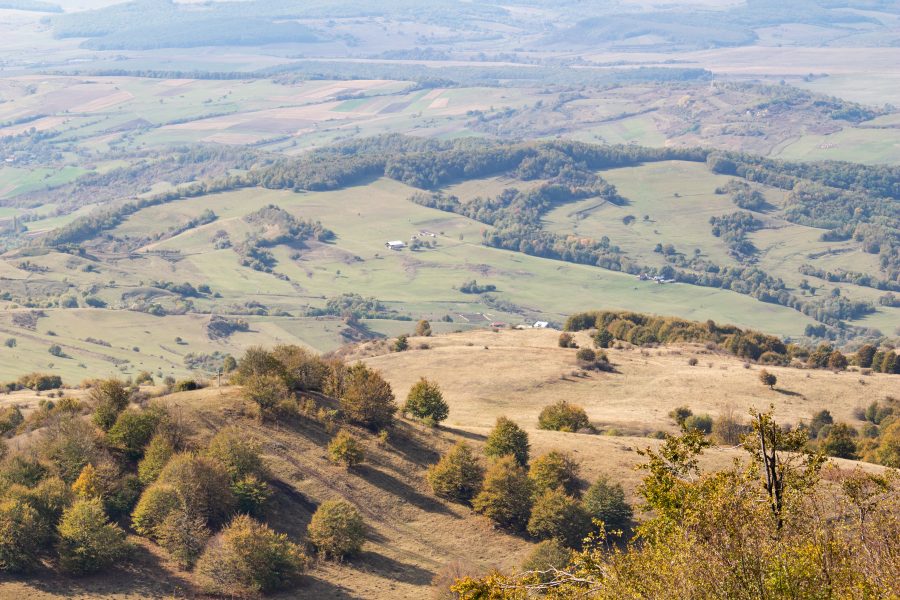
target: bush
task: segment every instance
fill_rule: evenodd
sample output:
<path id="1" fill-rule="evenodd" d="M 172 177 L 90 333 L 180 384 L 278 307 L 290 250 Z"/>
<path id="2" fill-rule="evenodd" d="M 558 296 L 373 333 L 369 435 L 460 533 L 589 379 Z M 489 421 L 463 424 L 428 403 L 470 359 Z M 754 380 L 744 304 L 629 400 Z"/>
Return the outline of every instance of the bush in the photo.
<path id="1" fill-rule="evenodd" d="M 814 414 L 809 424 L 810 437 L 815 438 L 819 436 L 819 434 L 825 426 L 831 426 L 834 422 L 832 415 L 826 408 Z"/>
<path id="2" fill-rule="evenodd" d="M 192 391 L 200 389 L 200 385 L 193 379 L 184 379 L 182 380 L 178 380 L 172 387 L 172 392 L 181 392 Z"/>
<path id="3" fill-rule="evenodd" d="M 713 424 L 712 431 L 714 437 L 719 444 L 735 446 L 741 442 L 741 436 L 749 429 L 736 417 L 732 407 L 726 406 L 724 410 L 717 416 Z"/>
<path id="4" fill-rule="evenodd" d="M 429 322 L 423 319 L 418 322 L 416 326 L 415 333 L 416 336 L 420 336 L 428 337 L 432 335 L 432 330 Z"/>
<path id="5" fill-rule="evenodd" d="M 432 425 L 436 425 L 447 418 L 449 414 L 449 406 L 444 400 L 440 389 L 436 383 L 421 378 L 410 390 L 403 408 L 403 412 Z"/>
<path id="6" fill-rule="evenodd" d="M 263 477 L 267 474 L 260 451 L 259 444 L 244 431 L 235 426 L 229 426 L 222 429 L 211 439 L 205 452 L 207 456 L 219 462 L 224 466 L 232 481 L 237 481 L 247 476 L 252 475 Z"/>
<path id="7" fill-rule="evenodd" d="M 351 433 L 345 430 L 341 430 L 337 434 L 331 441 L 328 446 L 329 459 L 336 464 L 343 464 L 345 467 L 350 468 L 364 461 L 365 454 L 362 445 Z"/>
<path id="8" fill-rule="evenodd" d="M 223 531 L 212 540 L 198 561 L 197 569 L 208 591 L 215 594 L 234 595 L 252 595 L 290 588 L 297 583 L 306 566 L 307 560 L 300 548 L 285 536 L 245 515 L 239 515 L 233 519 Z"/>
<path id="9" fill-rule="evenodd" d="M 30 533 L 40 545 L 45 545 L 55 533 L 56 526 L 63 511 L 71 502 L 73 495 L 69 486 L 59 478 L 50 478 L 40 481 L 35 487 L 27 487 L 20 485 L 13 485 L 6 489 L 5 494 L 7 500 L 15 500 L 24 502 L 37 511 L 37 521 Z"/>
<path id="10" fill-rule="evenodd" d="M 605 329 L 600 329 L 593 337 L 595 347 L 603 349 L 609 348 L 615 339 L 611 333 Z"/>
<path id="11" fill-rule="evenodd" d="M 18 406 L 7 406 L 7 407 L 0 409 L 0 436 L 14 430 L 24 421 L 24 417 Z"/>
<path id="12" fill-rule="evenodd" d="M 146 489 L 142 494 L 132 514 L 132 527 L 139 534 L 155 539 L 157 529 L 174 509 L 181 505 L 178 493 L 174 486 L 155 483 Z"/>
<path id="13" fill-rule="evenodd" d="M 272 349 L 272 355 L 281 365 L 280 373 L 288 387 L 294 390 L 303 391 L 321 391 L 329 371 L 329 365 L 315 354 L 301 347 L 293 345 L 279 345 Z"/>
<path id="14" fill-rule="evenodd" d="M 575 343 L 574 338 L 570 333 L 563 332 L 559 336 L 558 340 L 558 344 L 560 348 L 577 348 L 577 344 Z"/>
<path id="15" fill-rule="evenodd" d="M 10 499 L 0 502 L 0 571 L 7 572 L 19 572 L 29 570 L 38 564 L 38 555 L 41 549 L 39 536 L 35 536 L 35 531 L 39 526 L 39 519 L 37 511 L 27 502 L 17 499 Z"/>
<path id="16" fill-rule="evenodd" d="M 580 348 L 576 353 L 576 358 L 579 362 L 586 363 L 593 363 L 597 358 L 597 353 L 593 350 L 589 348 Z"/>
<path id="17" fill-rule="evenodd" d="M 379 430 L 392 425 L 397 408 L 391 388 L 378 372 L 371 369 L 361 362 L 346 369 L 343 378 L 343 392 L 340 398 L 340 407 L 345 417 L 350 421 L 375 430 Z"/>
<path id="18" fill-rule="evenodd" d="M 760 370 L 759 379 L 762 384 L 767 386 L 771 389 L 774 389 L 774 387 L 777 383 L 777 377 L 773 374 L 764 369 Z"/>
<path id="19" fill-rule="evenodd" d="M 18 384 L 23 387 L 31 389 L 35 391 L 44 391 L 61 388 L 63 382 L 60 376 L 56 375 L 52 375 L 34 372 L 21 376 L 18 380 Z"/>
<path id="20" fill-rule="evenodd" d="M 153 385 L 154 381 L 152 376 L 150 372 L 146 371 L 142 371 L 135 377 L 134 384 L 138 386 L 143 385 Z"/>
<path id="21" fill-rule="evenodd" d="M 590 424 L 586 412 L 581 406 L 575 405 L 562 400 L 552 405 L 547 406 L 543 408 L 539 416 L 539 425 L 540 429 L 559 431 L 572 432 L 576 432 L 583 429 L 590 429 Z"/>
<path id="22" fill-rule="evenodd" d="M 513 421 L 505 417 L 500 417 L 486 440 L 484 451 L 488 457 L 497 458 L 508 456 L 513 456 L 518 463 L 523 466 L 527 464 L 529 455 L 529 447 L 528 434 Z"/>
<path id="23" fill-rule="evenodd" d="M 69 418 L 56 419 L 46 427 L 43 438 L 39 441 L 38 446 L 41 457 L 51 464 L 55 473 L 69 484 L 73 483 L 87 464 L 96 461 L 99 455 L 97 443 L 96 430 L 87 422 L 78 418 Z"/>
<path id="24" fill-rule="evenodd" d="M 227 521 L 235 509 L 236 502 L 231 487 L 231 479 L 226 469 L 219 462 L 206 457 L 182 453 L 172 457 L 160 474 L 156 485 L 160 484 L 172 486 L 176 492 L 179 500 L 186 510 L 205 518 L 211 527 L 215 527 Z"/>
<path id="25" fill-rule="evenodd" d="M 402 333 L 395 341 L 392 348 L 394 352 L 399 352 L 406 351 L 409 346 L 408 340 L 408 336 Z"/>
<path id="26" fill-rule="evenodd" d="M 240 360 L 237 365 L 233 379 L 237 384 L 248 386 L 251 378 L 265 377 L 272 376 L 283 378 L 284 372 L 284 367 L 275 356 L 274 354 L 259 346 L 254 346 L 247 349 L 244 355 Z"/>
<path id="27" fill-rule="evenodd" d="M 546 584 L 556 579 L 557 575 L 552 571 L 565 569 L 571 561 L 572 555 L 572 550 L 564 546 L 557 539 L 548 539 L 537 544 L 521 565 L 520 570 L 527 574 L 527 581 L 536 584 Z"/>
<path id="28" fill-rule="evenodd" d="M 578 465 L 569 454 L 554 450 L 547 453 L 535 459 L 532 463 L 529 470 L 529 477 L 532 481 L 537 494 L 549 489 L 555 490 L 559 489 L 570 495 L 575 495 L 578 490 Z"/>
<path id="29" fill-rule="evenodd" d="M 5 459 L 0 472 L 0 484 L 15 485 L 21 485 L 27 487 L 33 487 L 49 475 L 49 471 L 48 467 L 35 457 L 22 454 L 16 454 Z"/>
<path id="30" fill-rule="evenodd" d="M 708 434 L 712 432 L 713 425 L 713 421 L 711 416 L 707 414 L 701 415 L 693 415 L 687 418 L 683 423 L 683 427 L 688 430 L 698 430 L 705 434 Z"/>
<path id="31" fill-rule="evenodd" d="M 486 516 L 502 526 L 517 529 L 523 528 L 528 521 L 532 502 L 533 485 L 524 468 L 517 462 L 512 455 L 502 457 L 487 470 L 481 491 L 474 498 L 472 503 L 475 511 Z"/>
<path id="32" fill-rule="evenodd" d="M 855 439 L 857 435 L 856 430 L 844 423 L 837 423 L 831 427 L 823 443 L 822 449 L 827 455 L 847 459 L 855 459 L 857 456 L 857 445 Z"/>
<path id="33" fill-rule="evenodd" d="M 203 552 L 205 546 L 211 535 L 203 517 L 192 514 L 182 508 L 178 507 L 170 511 L 155 530 L 155 536 L 160 546 L 164 548 L 176 561 L 181 569 L 191 569 Z"/>
<path id="34" fill-rule="evenodd" d="M 104 431 L 110 430 L 119 414 L 129 405 L 129 395 L 123 383 L 117 379 L 108 379 L 94 382 L 90 389 L 88 396 L 94 406 L 93 422 Z"/>
<path id="35" fill-rule="evenodd" d="M 561 490 L 548 489 L 539 495 L 535 501 L 528 521 L 527 530 L 532 536 L 544 539 L 555 539 L 565 546 L 572 548 L 578 548 L 590 530 L 591 521 L 579 502 Z"/>
<path id="36" fill-rule="evenodd" d="M 240 479 L 232 484 L 231 488 L 235 498 L 237 506 L 237 510 L 244 513 L 256 516 L 260 515 L 263 507 L 271 496 L 271 490 L 268 484 L 254 475 L 250 474 Z"/>
<path id="37" fill-rule="evenodd" d="M 601 476 L 586 492 L 583 499 L 584 508 L 590 518 L 601 520 L 605 525 L 607 531 L 625 531 L 629 527 L 633 514 L 633 510 L 626 500 L 624 492 L 621 485 L 617 483 L 613 484 L 605 477 Z"/>
<path id="38" fill-rule="evenodd" d="M 70 574 L 83 575 L 97 572 L 114 564 L 127 555 L 128 548 L 124 532 L 117 525 L 110 524 L 99 499 L 76 501 L 73 505 L 64 511 L 58 527 L 59 541 L 57 546 L 61 568 Z"/>
<path id="39" fill-rule="evenodd" d="M 484 476 L 484 469 L 472 452 L 471 448 L 464 442 L 458 442 L 450 451 L 441 458 L 439 462 L 429 468 L 426 477 L 434 493 L 439 497 L 458 502 L 467 503 L 480 491 Z"/>
<path id="40" fill-rule="evenodd" d="M 682 406 L 676 408 L 669 412 L 668 416 L 674 420 L 679 426 L 683 425 L 687 418 L 693 415 L 693 412 L 688 407 Z"/>
<path id="41" fill-rule="evenodd" d="M 275 410 L 279 403 L 290 396 L 290 392 L 281 375 L 257 375 L 253 374 L 242 378 L 243 392 L 244 397 L 258 406 L 261 417 Z"/>
<path id="42" fill-rule="evenodd" d="M 126 410 L 121 412 L 113 425 L 107 433 L 107 443 L 112 447 L 123 451 L 128 458 L 135 460 L 143 454 L 144 447 L 148 444 L 163 416 L 160 410 L 150 409 L 148 410 Z"/>
<path id="43" fill-rule="evenodd" d="M 144 452 L 144 456 L 138 464 L 138 476 L 141 483 L 145 485 L 149 485 L 155 481 L 168 461 L 175 453 L 175 449 L 168 435 L 157 433 L 151 439 Z"/>
<path id="44" fill-rule="evenodd" d="M 323 556 L 339 559 L 358 553 L 361 549 L 366 537 L 366 527 L 360 514 L 354 506 L 342 500 L 330 500 L 322 503 L 314 513 L 307 531 L 308 540 Z"/>
<path id="45" fill-rule="evenodd" d="M 699 362 L 699 360 L 695 357 L 691 357 L 688 361 L 688 365 L 691 366 L 696 366 Z"/>

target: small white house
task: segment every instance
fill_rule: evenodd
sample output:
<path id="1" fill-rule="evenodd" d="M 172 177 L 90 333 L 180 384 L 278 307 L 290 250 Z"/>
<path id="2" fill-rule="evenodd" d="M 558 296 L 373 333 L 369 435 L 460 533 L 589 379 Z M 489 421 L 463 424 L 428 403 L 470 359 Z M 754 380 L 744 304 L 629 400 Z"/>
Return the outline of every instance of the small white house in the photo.
<path id="1" fill-rule="evenodd" d="M 392 250 L 400 250 L 406 247 L 406 245 L 403 241 L 397 240 L 395 241 L 389 241 L 385 243 L 386 247 Z"/>
<path id="2" fill-rule="evenodd" d="M 533 324 L 533 328 L 547 328 L 549 327 L 549 323 L 544 321 L 537 321 Z"/>

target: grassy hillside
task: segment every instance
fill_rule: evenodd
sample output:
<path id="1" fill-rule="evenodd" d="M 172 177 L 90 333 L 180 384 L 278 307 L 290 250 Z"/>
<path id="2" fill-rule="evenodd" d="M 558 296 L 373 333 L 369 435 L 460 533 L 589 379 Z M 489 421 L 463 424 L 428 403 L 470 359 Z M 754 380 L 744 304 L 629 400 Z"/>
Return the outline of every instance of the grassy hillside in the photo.
<path id="1" fill-rule="evenodd" d="M 773 391 L 758 383 L 759 367 L 745 368 L 739 359 L 697 346 L 609 349 L 607 353 L 615 369 L 611 373 L 585 372 L 578 366 L 573 349 L 559 348 L 553 331 L 531 330 L 491 332 L 487 330 L 410 339 L 411 350 L 390 353 L 377 341 L 346 349 L 340 354 L 348 361 L 360 358 L 383 373 L 400 402 L 415 381 L 422 375 L 438 383 L 450 408 L 449 420 L 436 430 L 402 419 L 384 440 L 360 428 L 350 428 L 365 444 L 366 462 L 349 470 L 329 462 L 325 448 L 335 430 L 312 417 L 286 417 L 260 422 L 239 387 L 227 386 L 163 395 L 158 400 L 189 434 L 189 444 L 202 449 L 215 432 L 230 424 L 260 444 L 274 494 L 264 512 L 267 523 L 301 543 L 313 512 L 325 500 L 344 499 L 358 507 L 370 529 L 362 554 L 342 563 L 315 559 L 299 588 L 273 597 L 371 598 L 375 597 L 420 598 L 428 594 L 433 578 L 451 568 L 473 575 L 495 568 L 513 573 L 536 541 L 493 528 L 488 520 L 465 507 L 435 498 L 424 479 L 425 470 L 457 441 L 463 440 L 480 450 L 497 416 L 508 416 L 520 424 L 530 438 L 532 458 L 554 449 L 569 452 L 580 465 L 581 478 L 588 483 L 604 474 L 622 485 L 633 503 L 641 476 L 633 467 L 644 461 L 634 450 L 659 447 L 660 441 L 647 436 L 656 431 L 678 431 L 669 411 L 686 405 L 696 413 L 745 415 L 750 408 L 765 409 L 772 404 L 781 423 L 792 425 L 809 420 L 813 413 L 828 408 L 835 420 L 858 426 L 857 411 L 874 400 L 885 401 L 896 387 L 898 376 L 772 368 L 779 382 Z M 78 580 L 42 567 L 33 577 L 7 579 L 3 592 L 47 599 L 80 594 L 119 598 L 192 596 L 198 576 L 181 570 L 158 545 L 132 535 L 136 548 L 130 565 Z M 562 399 L 584 406 L 599 434 L 568 433 L 538 429 L 537 417 L 543 407 Z M 18 405 L 27 417 L 40 411 L 43 398 L 27 390 L 0 397 L 0 409 Z M 745 454 L 736 448 L 714 447 L 703 456 L 704 469 L 724 468 Z M 23 450 L 34 444 L 34 434 L 22 434 L 7 441 L 8 447 Z M 833 459 L 840 468 L 857 466 L 874 473 L 881 472 L 876 465 Z M 591 346 L 586 334 L 576 333 L 576 343 Z M 86 390 L 71 390 L 68 395 L 87 400 Z M 320 406 L 332 405 L 326 397 L 311 395 Z M 162 388 L 144 387 L 143 393 L 154 393 Z M 687 363 L 691 357 L 699 358 L 696 367 Z"/>

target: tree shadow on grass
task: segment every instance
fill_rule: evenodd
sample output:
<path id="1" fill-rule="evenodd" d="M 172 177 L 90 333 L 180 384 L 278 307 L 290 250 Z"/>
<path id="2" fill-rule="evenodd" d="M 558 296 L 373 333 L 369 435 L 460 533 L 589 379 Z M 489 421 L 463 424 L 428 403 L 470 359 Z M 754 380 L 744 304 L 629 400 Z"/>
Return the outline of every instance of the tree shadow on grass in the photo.
<path id="1" fill-rule="evenodd" d="M 793 391 L 782 388 L 772 388 L 777 392 L 783 395 L 795 397 L 803 397 L 803 394 L 798 392 Z"/>
<path id="2" fill-rule="evenodd" d="M 446 426 L 440 426 L 443 430 L 454 435 L 470 440 L 475 441 L 482 442 L 486 440 L 488 436 L 468 431 L 462 429 L 454 428 Z"/>
<path id="3" fill-rule="evenodd" d="M 352 560 L 353 562 L 377 572 L 390 579 L 415 585 L 429 585 L 435 574 L 419 566 L 394 559 L 372 551 L 364 551 Z"/>
<path id="4" fill-rule="evenodd" d="M 363 464 L 353 468 L 357 475 L 379 488 L 408 502 L 419 509 L 434 513 L 438 513 L 450 516 L 457 517 L 457 515 L 451 511 L 441 502 L 433 498 L 426 496 L 399 479 L 370 465 Z"/>

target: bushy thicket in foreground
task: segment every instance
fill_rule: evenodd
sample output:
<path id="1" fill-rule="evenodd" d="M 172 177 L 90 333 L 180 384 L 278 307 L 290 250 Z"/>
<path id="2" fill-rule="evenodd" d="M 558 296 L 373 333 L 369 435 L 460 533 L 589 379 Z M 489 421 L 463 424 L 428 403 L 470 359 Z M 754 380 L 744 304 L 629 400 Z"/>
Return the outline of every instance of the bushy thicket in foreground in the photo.
<path id="1" fill-rule="evenodd" d="M 601 530 L 587 539 L 583 549 L 570 557 L 546 546 L 522 574 L 505 574 L 494 571 L 483 577 L 461 577 L 450 588 L 465 599 L 522 600 L 541 594 L 548 598 L 671 599 L 694 598 L 890 598 L 900 594 L 900 574 L 896 558 L 900 552 L 900 478 L 895 471 L 876 473 L 823 468 L 822 455 L 806 451 L 806 431 L 787 432 L 775 423 L 770 413 L 752 417 L 752 430 L 743 442 L 751 460 L 717 472 L 701 472 L 697 461 L 707 443 L 697 430 L 669 439 L 657 450 L 644 450 L 646 474 L 638 491 L 646 517 L 635 529 L 635 536 L 624 546 L 609 544 L 609 535 Z M 542 512 L 575 512 L 574 504 L 557 493 L 542 500 L 540 529 L 545 530 L 572 524 L 576 518 L 559 523 Z"/>

